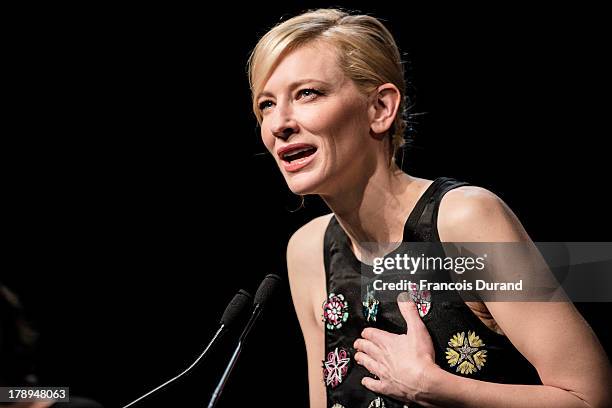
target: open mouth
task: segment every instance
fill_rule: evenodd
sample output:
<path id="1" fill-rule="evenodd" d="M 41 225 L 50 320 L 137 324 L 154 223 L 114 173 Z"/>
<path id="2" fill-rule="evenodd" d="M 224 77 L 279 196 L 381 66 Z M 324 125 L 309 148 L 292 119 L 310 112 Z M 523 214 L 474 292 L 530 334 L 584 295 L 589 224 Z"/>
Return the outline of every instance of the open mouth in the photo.
<path id="1" fill-rule="evenodd" d="M 291 172 L 297 172 L 311 163 L 317 151 L 317 147 L 304 143 L 295 143 L 279 149 L 277 153 L 285 170 Z"/>
<path id="2" fill-rule="evenodd" d="M 286 162 L 290 163 L 294 161 L 302 159 L 310 156 L 316 152 L 316 147 L 312 146 L 304 146 L 306 147 L 301 147 L 293 149 L 286 151 L 281 154 L 281 159 Z"/>

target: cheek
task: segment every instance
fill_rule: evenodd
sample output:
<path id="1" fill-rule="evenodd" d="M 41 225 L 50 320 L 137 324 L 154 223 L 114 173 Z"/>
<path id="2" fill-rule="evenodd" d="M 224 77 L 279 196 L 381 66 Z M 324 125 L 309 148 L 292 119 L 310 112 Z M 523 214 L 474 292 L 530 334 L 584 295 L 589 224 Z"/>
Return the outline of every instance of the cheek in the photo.
<path id="1" fill-rule="evenodd" d="M 345 99 L 313 112 L 309 116 L 304 118 L 304 123 L 310 123 L 309 131 L 315 134 L 319 134 L 327 136 L 324 143 L 329 146 L 334 146 L 333 150 L 339 153 L 345 150 L 351 150 L 356 147 L 361 145 L 364 136 L 368 134 L 369 127 L 367 119 L 367 112 L 365 104 L 355 100 Z"/>
<path id="2" fill-rule="evenodd" d="M 274 137 L 269 131 L 265 131 L 265 125 L 266 124 L 262 123 L 261 128 L 261 133 L 260 131 L 261 138 L 265 146 L 269 152 L 273 152 L 274 142 Z"/>
<path id="3" fill-rule="evenodd" d="M 314 133 L 328 134 L 333 135 L 344 133 L 349 130 L 354 131 L 365 123 L 367 113 L 365 105 L 362 101 L 356 98 L 344 97 L 338 97 L 326 103 L 308 106 L 304 106 L 299 115 L 302 123 L 308 130 Z"/>

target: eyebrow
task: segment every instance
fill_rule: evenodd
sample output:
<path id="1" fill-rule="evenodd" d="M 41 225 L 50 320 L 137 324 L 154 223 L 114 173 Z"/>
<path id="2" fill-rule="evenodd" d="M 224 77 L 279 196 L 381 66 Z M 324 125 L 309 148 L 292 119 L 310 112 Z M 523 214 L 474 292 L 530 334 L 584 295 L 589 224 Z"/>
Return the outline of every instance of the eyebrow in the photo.
<path id="1" fill-rule="evenodd" d="M 293 82 L 289 85 L 289 89 L 294 89 L 306 83 L 310 83 L 315 82 L 327 85 L 329 85 L 330 84 L 322 80 L 310 78 L 305 78 L 307 79 L 303 79 Z M 256 100 L 260 99 L 260 98 L 265 96 L 269 97 L 273 97 L 274 95 L 270 92 L 264 91 L 260 93 L 257 96 Z"/>

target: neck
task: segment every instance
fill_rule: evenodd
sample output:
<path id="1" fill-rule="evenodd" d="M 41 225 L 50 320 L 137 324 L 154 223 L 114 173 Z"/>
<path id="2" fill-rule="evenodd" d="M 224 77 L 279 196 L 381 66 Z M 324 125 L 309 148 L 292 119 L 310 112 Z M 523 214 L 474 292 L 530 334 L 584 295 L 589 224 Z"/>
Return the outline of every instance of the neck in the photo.
<path id="1" fill-rule="evenodd" d="M 358 255 L 368 252 L 359 244 L 368 242 L 385 243 L 402 242 L 404 224 L 409 212 L 413 208 L 418 194 L 415 179 L 402 171 L 394 163 L 390 169 L 388 165 L 383 164 L 374 168 L 369 174 L 362 174 L 361 178 L 345 184 L 331 194 L 320 195 L 334 213 L 338 221 L 351 240 L 354 252 Z M 385 251 L 387 249 L 381 248 L 379 250 Z"/>

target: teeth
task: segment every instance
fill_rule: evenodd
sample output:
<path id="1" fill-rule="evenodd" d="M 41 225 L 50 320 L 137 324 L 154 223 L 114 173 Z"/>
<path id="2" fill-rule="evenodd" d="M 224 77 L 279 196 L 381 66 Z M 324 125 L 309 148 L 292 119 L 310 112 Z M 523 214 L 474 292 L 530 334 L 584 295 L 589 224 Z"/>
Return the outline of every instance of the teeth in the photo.
<path id="1" fill-rule="evenodd" d="M 311 147 L 303 147 L 305 148 L 301 148 L 294 150 L 293 150 L 289 153 L 285 153 L 283 156 L 283 158 L 287 158 L 305 151 L 307 151 L 315 148 Z"/>

